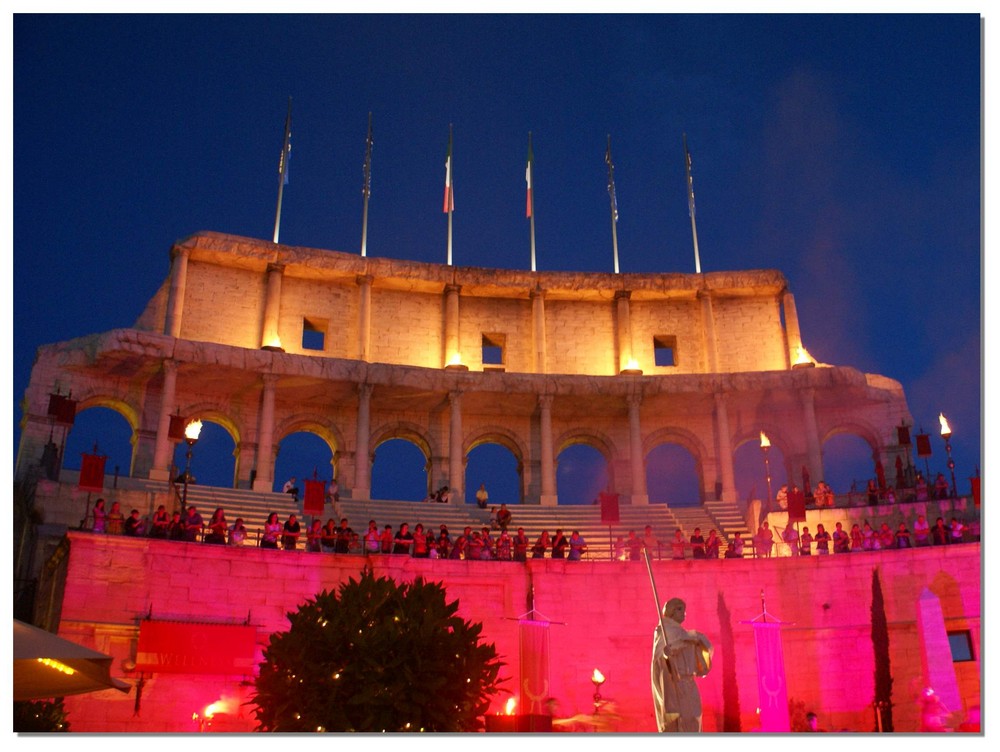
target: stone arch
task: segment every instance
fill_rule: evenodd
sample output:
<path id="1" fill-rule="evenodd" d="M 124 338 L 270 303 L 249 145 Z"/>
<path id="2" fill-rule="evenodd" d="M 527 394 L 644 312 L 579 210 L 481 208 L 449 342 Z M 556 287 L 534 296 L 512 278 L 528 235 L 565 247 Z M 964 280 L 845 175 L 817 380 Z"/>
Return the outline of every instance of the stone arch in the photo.
<path id="1" fill-rule="evenodd" d="M 619 458 L 617 449 L 612 439 L 602 432 L 592 429 L 569 429 L 555 439 L 553 446 L 553 455 L 558 457 L 561 452 L 569 446 L 577 444 L 585 444 L 598 450 L 606 460 L 610 472 L 614 462 Z"/>
<path id="2" fill-rule="evenodd" d="M 703 501 L 707 496 L 708 482 L 705 476 L 705 460 L 710 454 L 701 439 L 691 431 L 677 426 L 660 428 L 646 436 L 642 443 L 643 460 L 644 466 L 648 468 L 648 457 L 658 447 L 665 444 L 675 444 L 686 450 L 694 460 L 698 489 L 698 497 Z"/>
<path id="3" fill-rule="evenodd" d="M 128 476 L 132 475 L 138 453 L 140 416 L 138 410 L 128 402 L 117 397 L 101 392 L 94 391 L 89 395 L 85 391 L 76 398 L 77 405 L 76 412 L 77 416 L 92 408 L 105 408 L 120 416 L 128 427 L 129 432 L 128 441 L 129 450 L 128 455 Z M 67 459 L 65 452 L 61 460 L 65 463 Z M 75 426 L 69 430 L 69 435 L 73 434 Z"/>
<path id="4" fill-rule="evenodd" d="M 243 434 L 241 426 L 229 415 L 220 409 L 217 403 L 211 402 L 203 402 L 186 405 L 180 408 L 181 413 L 188 421 L 199 420 L 211 422 L 221 427 L 233 442 L 233 455 L 234 459 L 233 472 L 230 488 L 236 488 L 241 474 L 241 438 Z M 183 446 L 183 442 L 179 442 L 174 448 L 175 454 L 178 447 Z"/>
<path id="5" fill-rule="evenodd" d="M 868 444 L 872 451 L 873 458 L 881 454 L 882 443 L 877 430 L 870 423 L 855 419 L 839 421 L 821 434 L 820 441 L 821 446 L 834 436 L 841 434 L 849 434 L 856 435 Z"/>
<path id="6" fill-rule="evenodd" d="M 528 455 L 528 449 L 520 436 L 506 428 L 493 425 L 488 425 L 476 429 L 464 443 L 463 448 L 463 463 L 467 468 L 470 456 L 477 447 L 487 444 L 495 444 L 501 446 L 510 452 L 516 462 L 518 503 L 523 503 L 528 481 L 526 474 L 525 459 Z"/>
<path id="7" fill-rule="evenodd" d="M 316 435 L 326 443 L 335 459 L 339 452 L 345 445 L 343 437 L 339 430 L 333 425 L 322 421 L 312 414 L 298 414 L 287 418 L 275 426 L 274 447 L 277 448 L 282 440 L 293 433 L 304 432 Z"/>
<path id="8" fill-rule="evenodd" d="M 368 449 L 372 461 L 374 461 L 374 452 L 380 444 L 392 439 L 403 439 L 409 441 L 417 446 L 425 456 L 429 469 L 432 458 L 436 455 L 437 449 L 427 432 L 426 428 L 414 423 L 400 421 L 394 423 L 381 426 L 376 430 L 372 431 Z"/>

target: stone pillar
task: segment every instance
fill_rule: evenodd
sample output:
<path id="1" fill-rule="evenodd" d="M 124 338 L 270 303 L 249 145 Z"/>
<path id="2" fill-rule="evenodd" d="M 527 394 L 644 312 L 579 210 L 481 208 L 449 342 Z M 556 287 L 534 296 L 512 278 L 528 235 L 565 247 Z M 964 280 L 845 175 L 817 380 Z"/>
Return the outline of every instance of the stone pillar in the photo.
<path id="1" fill-rule="evenodd" d="M 540 417 L 541 488 L 540 505 L 553 506 L 558 504 L 556 483 L 551 411 L 553 400 L 553 395 L 540 395 L 538 400 Z"/>
<path id="2" fill-rule="evenodd" d="M 952 711 L 963 711 L 962 702 L 940 599 L 926 587 L 922 591 L 917 602 L 917 621 L 920 644 L 922 676 L 924 683 L 923 687 L 931 687 L 948 709 Z"/>
<path id="3" fill-rule="evenodd" d="M 354 485 L 352 489 L 352 498 L 356 500 L 365 500 L 370 499 L 371 480 L 371 458 L 369 450 L 370 436 L 370 404 L 373 386 L 366 383 L 358 386 L 358 402 L 355 461 Z"/>
<path id="4" fill-rule="evenodd" d="M 630 460 L 632 484 L 631 504 L 636 505 L 647 505 L 649 501 L 646 484 L 646 471 L 643 454 L 640 415 L 641 395 L 629 395 L 628 400 L 629 430 L 630 444 Z"/>
<path id="5" fill-rule="evenodd" d="M 275 458 L 274 451 L 275 411 L 276 385 L 278 378 L 275 374 L 262 374 L 262 385 L 261 406 L 258 423 L 258 437 L 256 455 L 256 475 L 252 485 L 254 491 L 267 492 L 273 491 Z"/>
<path id="6" fill-rule="evenodd" d="M 802 345 L 796 307 L 793 294 L 786 289 L 783 293 L 781 301 L 784 309 L 785 330 L 787 346 L 788 367 L 795 363 L 798 357 L 798 350 Z"/>
<path id="7" fill-rule="evenodd" d="M 359 290 L 358 352 L 359 361 L 370 362 L 371 303 L 371 293 L 373 277 L 369 275 L 358 275 L 356 279 Z"/>
<path id="8" fill-rule="evenodd" d="M 630 316 L 630 291 L 618 289 L 615 293 L 617 326 L 618 368 L 619 373 L 627 369 L 634 368 Z"/>
<path id="9" fill-rule="evenodd" d="M 698 297 L 701 303 L 702 317 L 702 327 L 707 369 L 709 373 L 718 373 L 719 363 L 717 340 L 714 322 L 714 315 L 711 294 L 708 290 L 703 289 L 698 292 Z"/>
<path id="10" fill-rule="evenodd" d="M 170 283 L 164 329 L 165 334 L 176 338 L 180 336 L 186 288 L 186 279 L 188 263 L 190 255 L 190 248 L 174 246 L 170 275 Z"/>
<path id="11" fill-rule="evenodd" d="M 267 266 L 265 298 L 260 347 L 282 347 L 278 329 L 282 280 L 284 265 L 272 263 Z"/>
<path id="12" fill-rule="evenodd" d="M 445 288 L 445 337 L 443 359 L 443 366 L 453 363 L 461 362 L 461 357 L 459 326 L 459 294 L 461 289 L 460 285 L 448 284 Z"/>
<path id="13" fill-rule="evenodd" d="M 733 461 L 733 452 L 728 417 L 728 403 L 727 396 L 721 392 L 715 392 L 717 446 L 719 455 L 718 464 L 722 487 L 722 501 L 735 502 L 737 499 Z M 712 495 L 714 496 L 714 487 Z"/>
<path id="14" fill-rule="evenodd" d="M 449 486 L 451 493 L 451 503 L 458 505 L 465 503 L 464 485 L 465 465 L 463 454 L 461 401 L 462 392 L 458 391 L 451 391 L 448 396 L 450 408 L 449 463 Z"/>
<path id="15" fill-rule="evenodd" d="M 164 481 L 169 480 L 169 472 L 173 445 L 169 438 L 170 419 L 176 405 L 176 381 L 178 365 L 175 360 L 165 359 L 163 363 L 163 382 L 154 451 L 153 464 L 148 477 L 152 480 Z"/>
<path id="16" fill-rule="evenodd" d="M 807 388 L 800 391 L 803 409 L 804 427 L 807 449 L 807 463 L 810 473 L 811 485 L 814 490 L 819 480 L 825 480 L 820 441 L 815 411 L 815 389 Z M 890 476 L 886 467 L 887 481 Z"/>
<path id="17" fill-rule="evenodd" d="M 533 330 L 532 367 L 534 373 L 546 373 L 546 334 L 544 300 L 545 294 L 543 289 L 535 287 L 531 292 Z"/>

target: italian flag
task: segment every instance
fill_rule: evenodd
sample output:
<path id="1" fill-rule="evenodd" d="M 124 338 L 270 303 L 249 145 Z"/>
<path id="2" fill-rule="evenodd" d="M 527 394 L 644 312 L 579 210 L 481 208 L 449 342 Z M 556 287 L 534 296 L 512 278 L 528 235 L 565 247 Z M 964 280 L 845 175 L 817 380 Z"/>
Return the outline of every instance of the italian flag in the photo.
<path id="1" fill-rule="evenodd" d="M 533 161 L 533 153 L 531 143 L 530 132 L 529 135 L 529 140 L 526 171 L 525 176 L 527 188 L 526 203 L 526 218 L 532 217 L 533 209 L 532 183 Z"/>
<path id="2" fill-rule="evenodd" d="M 448 149 L 445 166 L 446 166 L 443 206 L 443 212 L 448 213 L 454 210 L 454 201 L 452 179 L 452 137 L 450 132 L 449 137 Z"/>

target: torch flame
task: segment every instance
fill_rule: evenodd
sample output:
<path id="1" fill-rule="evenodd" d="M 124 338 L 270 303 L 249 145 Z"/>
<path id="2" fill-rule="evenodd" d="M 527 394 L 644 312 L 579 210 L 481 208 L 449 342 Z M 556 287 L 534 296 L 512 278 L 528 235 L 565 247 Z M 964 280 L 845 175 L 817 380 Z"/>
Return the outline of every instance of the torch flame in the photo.
<path id="1" fill-rule="evenodd" d="M 628 359 L 626 365 L 626 370 L 639 370 L 639 365 L 636 359 L 634 357 Z"/>
<path id="2" fill-rule="evenodd" d="M 940 432 L 942 436 L 948 435 L 950 436 L 952 432 L 949 424 L 942 412 L 939 415 L 940 428 Z"/>
<path id="3" fill-rule="evenodd" d="M 600 669 L 595 668 L 592 677 L 592 681 L 596 684 L 603 684 L 606 680 L 604 675 L 598 670 Z"/>
<path id="4" fill-rule="evenodd" d="M 512 697 L 507 700 L 505 708 L 505 714 L 509 716 L 513 715 L 515 706 L 516 706 L 517 702 L 516 698 Z"/>
<path id="5" fill-rule="evenodd" d="M 461 357 L 460 353 L 456 352 L 451 355 L 448 361 L 447 365 L 462 365 Z"/>
<path id="6" fill-rule="evenodd" d="M 763 449 L 771 446 L 771 443 L 767 436 L 762 429 L 760 432 L 760 445 Z"/>
<path id="7" fill-rule="evenodd" d="M 199 438 L 202 427 L 202 422 L 199 420 L 194 420 L 186 425 L 184 431 L 186 439 L 195 441 Z"/>
<path id="8" fill-rule="evenodd" d="M 795 364 L 800 364 L 813 362 L 805 348 L 800 345 L 797 349 Z"/>

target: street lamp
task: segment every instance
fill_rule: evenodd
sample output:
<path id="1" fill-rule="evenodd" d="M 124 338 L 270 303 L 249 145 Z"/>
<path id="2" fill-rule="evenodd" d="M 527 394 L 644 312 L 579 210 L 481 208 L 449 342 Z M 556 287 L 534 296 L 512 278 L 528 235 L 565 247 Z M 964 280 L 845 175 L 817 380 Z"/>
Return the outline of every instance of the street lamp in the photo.
<path id="1" fill-rule="evenodd" d="M 954 472 L 955 464 L 952 458 L 950 440 L 952 432 L 949 424 L 943 413 L 939 413 L 940 431 L 941 435 L 945 442 L 945 446 L 948 459 L 947 466 L 950 472 L 951 478 L 952 498 L 957 498 L 957 491 Z"/>
<path id="2" fill-rule="evenodd" d="M 771 477 L 769 467 L 769 458 L 768 456 L 771 444 L 766 434 L 761 429 L 760 434 L 760 446 L 763 453 L 767 486 L 768 502 L 765 508 L 770 510 L 773 499 L 772 494 Z"/>
<path id="3" fill-rule="evenodd" d="M 186 459 L 186 465 L 184 475 L 184 483 L 181 504 L 181 511 L 182 519 L 186 514 L 188 485 L 190 478 L 190 467 L 192 456 L 192 450 L 194 445 L 198 440 L 202 427 L 202 422 L 199 420 L 194 420 L 186 425 L 184 431 L 184 437 L 187 444 Z"/>
<path id="4" fill-rule="evenodd" d="M 594 684 L 595 690 L 593 698 L 594 700 L 594 714 L 596 715 L 599 711 L 600 704 L 602 700 L 600 689 L 606 679 L 602 673 L 595 667 L 591 679 Z"/>

